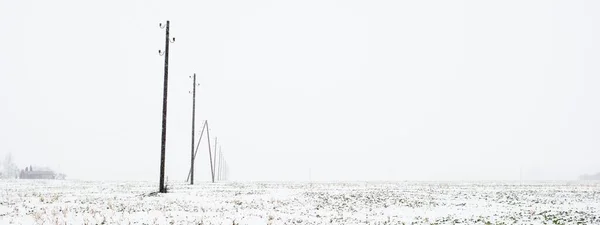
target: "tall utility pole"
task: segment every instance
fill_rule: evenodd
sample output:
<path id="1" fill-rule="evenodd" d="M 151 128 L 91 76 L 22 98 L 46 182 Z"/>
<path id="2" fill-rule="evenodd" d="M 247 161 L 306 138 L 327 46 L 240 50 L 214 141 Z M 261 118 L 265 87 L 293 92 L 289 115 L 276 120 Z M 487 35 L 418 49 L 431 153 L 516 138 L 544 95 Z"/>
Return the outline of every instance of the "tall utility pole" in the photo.
<path id="1" fill-rule="evenodd" d="M 169 35 L 170 22 L 167 19 L 166 26 L 162 26 L 162 24 L 158 24 L 162 28 L 166 28 L 165 47 L 164 53 L 159 50 L 159 54 L 162 55 L 164 54 L 165 59 L 164 68 L 164 77 L 163 98 L 162 121 L 161 151 L 160 175 L 159 186 L 159 193 L 166 193 L 166 190 L 164 182 L 165 168 L 165 161 L 166 139 L 167 113 L 167 103 L 168 81 L 168 65 L 169 47 L 169 43 L 175 42 L 175 39 L 170 40 Z"/>
<path id="2" fill-rule="evenodd" d="M 196 82 L 196 75 L 194 72 L 193 79 L 193 94 L 192 113 L 192 124 L 191 143 L 191 170 L 190 168 L 191 173 L 190 180 L 190 184 L 193 185 L 194 183 L 194 146 L 195 138 L 194 140 L 195 128 L 195 110 Z"/>

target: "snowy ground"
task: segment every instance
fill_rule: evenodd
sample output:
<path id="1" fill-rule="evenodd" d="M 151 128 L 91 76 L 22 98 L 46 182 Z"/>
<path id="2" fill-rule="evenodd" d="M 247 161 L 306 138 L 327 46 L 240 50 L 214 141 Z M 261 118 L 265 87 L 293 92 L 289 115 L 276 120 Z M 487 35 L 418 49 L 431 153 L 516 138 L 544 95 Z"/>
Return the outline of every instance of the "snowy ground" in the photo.
<path id="1" fill-rule="evenodd" d="M 148 182 L 104 182 L 0 180 L 0 224 L 205 224 L 414 224 L 503 224 L 600 224 L 600 182 L 554 182 L 534 183 L 504 182 L 406 182 L 384 183 L 244 183 L 202 184 L 191 186 L 181 183 L 172 185 L 170 194 L 147 195 L 157 189 L 157 184 Z"/>

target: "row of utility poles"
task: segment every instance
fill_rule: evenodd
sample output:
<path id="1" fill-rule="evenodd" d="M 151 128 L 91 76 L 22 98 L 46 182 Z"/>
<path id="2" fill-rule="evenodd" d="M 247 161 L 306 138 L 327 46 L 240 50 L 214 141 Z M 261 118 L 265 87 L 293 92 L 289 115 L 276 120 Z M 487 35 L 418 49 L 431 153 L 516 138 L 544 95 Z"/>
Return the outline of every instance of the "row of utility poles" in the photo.
<path id="1" fill-rule="evenodd" d="M 194 167 L 196 156 L 197 156 L 201 141 L 204 136 L 206 130 L 207 143 L 211 176 L 211 182 L 228 180 L 228 176 L 229 172 L 227 161 L 225 160 L 221 146 L 218 145 L 218 140 L 215 136 L 214 143 L 214 148 L 211 144 L 209 124 L 206 119 L 203 124 L 197 144 L 192 134 L 191 162 L 190 169 L 187 176 L 186 182 L 190 181 L 190 184 L 194 184 Z M 192 133 L 194 133 L 194 125 L 192 125 Z M 193 104 L 193 113 L 195 110 L 195 104 Z M 192 115 L 193 119 L 196 116 Z"/>
<path id="2" fill-rule="evenodd" d="M 211 175 L 211 179 L 213 183 L 217 180 L 219 181 L 228 179 L 229 169 L 220 147 L 217 142 L 217 138 L 215 136 L 214 153 L 211 149 L 208 121 L 205 120 L 196 146 L 194 149 L 195 141 L 195 102 L 196 88 L 198 85 L 196 81 L 196 74 L 194 74 L 193 79 L 192 128 L 192 133 L 190 165 L 190 170 L 188 176 L 191 185 L 194 183 L 194 168 L 195 160 L 199 146 L 205 130 L 206 132 L 208 146 Z M 167 111 L 168 81 L 168 66 L 169 44 L 175 42 L 175 38 L 169 38 L 170 21 L 166 21 L 166 25 L 159 24 L 160 28 L 166 29 L 165 36 L 165 48 L 164 52 L 159 49 L 159 55 L 164 56 L 164 78 L 163 95 L 162 118 L 161 152 L 160 169 L 159 192 L 163 194 L 167 192 L 165 184 L 165 166 L 166 144 Z M 219 149 L 217 154 L 217 148 Z"/>

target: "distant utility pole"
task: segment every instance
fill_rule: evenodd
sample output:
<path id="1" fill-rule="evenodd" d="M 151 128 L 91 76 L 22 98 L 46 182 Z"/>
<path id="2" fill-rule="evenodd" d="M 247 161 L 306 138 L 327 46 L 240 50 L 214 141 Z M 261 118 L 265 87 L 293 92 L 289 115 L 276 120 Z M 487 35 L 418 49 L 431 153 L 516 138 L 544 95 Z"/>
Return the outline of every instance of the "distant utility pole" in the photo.
<path id="1" fill-rule="evenodd" d="M 519 175 L 520 176 L 519 179 L 522 185 L 523 179 L 523 168 L 524 167 L 520 166 Z"/>
<path id="2" fill-rule="evenodd" d="M 211 146 L 210 141 L 210 137 L 209 133 L 210 129 L 208 125 L 208 122 L 206 122 L 207 126 L 207 136 L 208 144 L 209 156 L 210 164 L 211 174 L 212 182 L 213 184 L 215 180 L 215 176 L 213 162 Z M 215 140 L 216 142 L 216 137 Z"/>
<path id="3" fill-rule="evenodd" d="M 169 43 L 173 43 L 175 41 L 175 37 L 171 40 L 169 37 L 169 33 L 170 23 L 167 19 L 166 23 L 166 27 L 159 23 L 159 28 L 166 28 L 165 47 L 164 53 L 159 50 L 159 54 L 165 56 L 164 71 L 163 99 L 162 122 L 161 150 L 160 178 L 159 183 L 159 193 L 166 193 L 166 190 L 164 182 L 165 168 L 165 161 L 166 139 L 167 113 L 167 103 L 168 81 L 168 65 L 169 47 Z"/>
<path id="4" fill-rule="evenodd" d="M 217 145 L 218 147 L 217 137 L 215 137 L 214 152 L 213 158 L 214 156 L 213 163 L 214 161 L 213 169 L 214 173 L 213 171 L 213 183 L 214 183 L 217 167 Z"/>
<path id="5" fill-rule="evenodd" d="M 208 129 L 207 126 L 207 121 L 205 120 L 203 124 L 198 143 L 196 143 L 195 151 L 194 151 L 193 155 L 193 159 L 195 165 L 195 159 L 197 155 L 200 145 L 204 132 L 204 131 Z M 189 172 L 187 176 L 186 182 L 188 182 L 190 179 L 192 174 L 192 170 L 193 168 L 191 167 Z"/>
<path id="6" fill-rule="evenodd" d="M 191 144 L 191 169 L 190 184 L 193 185 L 194 183 L 194 151 L 195 135 L 194 137 L 195 131 L 195 107 L 196 85 L 196 75 L 194 72 L 193 79 L 193 90 L 192 117 L 192 125 Z"/>
<path id="7" fill-rule="evenodd" d="M 223 157 L 222 153 L 221 146 L 219 146 L 219 158 L 218 163 L 219 161 L 218 168 L 218 180 L 221 181 L 222 179 L 222 163 Z"/>
<path id="8" fill-rule="evenodd" d="M 226 160 L 224 160 L 224 173 L 223 177 L 224 175 L 224 180 L 227 181 L 228 179 L 228 164 Z"/>
<path id="9" fill-rule="evenodd" d="M 217 176 L 219 181 L 223 180 L 222 179 L 223 161 L 223 157 L 222 153 L 221 146 L 219 146 L 219 152 L 218 169 Z"/>
<path id="10" fill-rule="evenodd" d="M 225 178 L 228 182 L 229 180 L 229 165 L 227 161 L 225 161 Z"/>
<path id="11" fill-rule="evenodd" d="M 223 181 L 226 181 L 226 161 L 224 157 L 223 156 L 222 163 L 222 168 L 221 166 L 222 170 L 221 177 Z"/>

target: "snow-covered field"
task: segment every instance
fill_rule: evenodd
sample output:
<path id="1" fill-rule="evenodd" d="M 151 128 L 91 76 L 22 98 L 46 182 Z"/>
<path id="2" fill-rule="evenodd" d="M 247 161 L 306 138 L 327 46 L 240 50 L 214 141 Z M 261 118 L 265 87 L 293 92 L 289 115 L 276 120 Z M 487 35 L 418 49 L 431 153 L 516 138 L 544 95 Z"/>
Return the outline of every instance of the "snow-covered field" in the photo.
<path id="1" fill-rule="evenodd" d="M 105 182 L 0 180 L 0 224 L 301 224 L 455 224 L 600 224 L 600 182 L 548 182 L 532 183 L 506 182 L 410 182 L 376 183 L 355 182 L 350 183 L 233 183 L 188 185 L 181 183 L 171 184 L 171 194 L 148 195 L 157 189 L 157 184 L 149 182 Z"/>

